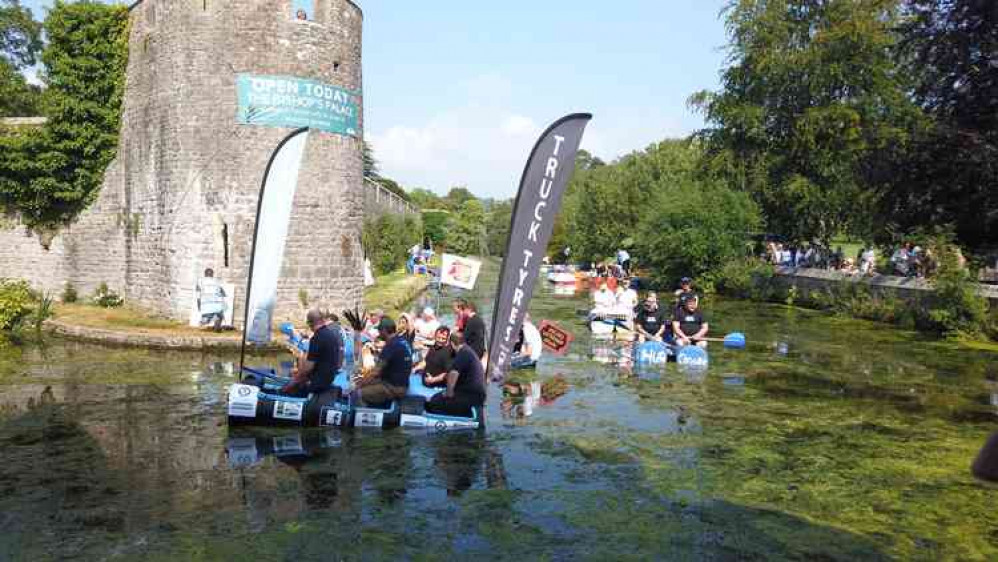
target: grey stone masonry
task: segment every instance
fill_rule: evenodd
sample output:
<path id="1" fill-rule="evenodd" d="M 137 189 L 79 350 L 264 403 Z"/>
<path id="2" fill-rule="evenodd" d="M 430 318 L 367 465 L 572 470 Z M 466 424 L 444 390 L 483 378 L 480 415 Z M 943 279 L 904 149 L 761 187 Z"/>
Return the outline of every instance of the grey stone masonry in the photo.
<path id="1" fill-rule="evenodd" d="M 58 294 L 67 281 L 87 296 L 103 281 L 130 301 L 172 318 L 186 319 L 192 306 L 194 283 L 206 267 L 214 268 L 217 277 L 236 285 L 236 319 L 241 324 L 256 207 L 262 179 L 270 154 L 291 129 L 237 124 L 236 76 L 241 73 L 289 76 L 319 81 L 360 93 L 362 89 L 361 58 L 362 12 L 348 0 L 316 0 L 312 21 L 293 21 L 290 0 L 145 0 L 131 6 L 128 64 L 118 156 L 108 168 L 98 200 L 74 222 L 56 232 L 35 233 L 14 221 L 0 227 L 0 276 L 26 278 L 36 287 Z M 361 230 L 364 210 L 361 138 L 312 131 L 309 137 L 295 201 L 280 282 L 276 318 L 301 320 L 300 300 L 337 310 L 359 304 L 362 296 Z"/>
<path id="2" fill-rule="evenodd" d="M 851 275 L 840 271 L 812 268 L 776 267 L 776 274 L 788 285 L 793 285 L 805 290 L 822 290 L 841 283 L 865 283 L 875 290 L 888 291 L 908 301 L 916 302 L 923 297 L 930 296 L 934 290 L 932 284 L 924 279 L 883 275 L 864 276 L 859 274 Z M 998 307 L 998 286 L 981 284 L 978 287 L 978 293 L 989 300 L 992 308 Z"/>

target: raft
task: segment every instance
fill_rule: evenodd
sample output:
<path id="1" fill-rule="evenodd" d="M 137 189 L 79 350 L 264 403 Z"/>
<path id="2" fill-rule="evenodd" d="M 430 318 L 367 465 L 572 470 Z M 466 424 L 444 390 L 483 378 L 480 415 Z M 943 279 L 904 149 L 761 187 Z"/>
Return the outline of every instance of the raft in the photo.
<path id="1" fill-rule="evenodd" d="M 402 399 L 378 406 L 359 404 L 349 392 L 349 381 L 346 371 L 339 371 L 329 391 L 301 398 L 282 395 L 277 391 L 291 380 L 278 376 L 273 370 L 246 368 L 246 375 L 241 382 L 230 386 L 227 402 L 228 423 L 234 426 L 240 425 L 349 428 L 353 427 L 389 429 L 398 427 L 440 431 L 483 428 L 481 408 L 473 408 L 469 417 L 434 414 L 425 411 L 426 401 L 440 390 L 426 387 L 419 375 L 411 375 L 408 394 Z"/>

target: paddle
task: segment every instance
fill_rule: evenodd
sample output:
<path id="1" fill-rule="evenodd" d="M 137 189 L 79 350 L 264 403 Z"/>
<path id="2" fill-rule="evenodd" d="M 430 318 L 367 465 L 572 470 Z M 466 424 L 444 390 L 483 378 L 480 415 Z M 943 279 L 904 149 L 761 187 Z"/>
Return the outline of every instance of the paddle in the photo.
<path id="1" fill-rule="evenodd" d="M 738 332 L 734 332 L 727 335 L 723 338 L 714 338 L 706 337 L 696 338 L 697 341 L 723 342 L 725 348 L 738 349 L 744 349 L 746 346 L 746 339 L 743 333 Z"/>

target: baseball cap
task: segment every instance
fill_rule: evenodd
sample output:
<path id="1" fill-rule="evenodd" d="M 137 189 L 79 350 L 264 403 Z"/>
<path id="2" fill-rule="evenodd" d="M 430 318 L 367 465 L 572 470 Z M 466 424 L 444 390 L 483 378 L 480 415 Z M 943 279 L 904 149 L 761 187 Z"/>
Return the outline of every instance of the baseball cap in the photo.
<path id="1" fill-rule="evenodd" d="M 434 314 L 434 309 L 431 307 L 425 307 L 422 312 L 423 315 L 429 316 L 433 316 Z"/>
<path id="2" fill-rule="evenodd" d="M 682 277 L 680 281 L 680 284 L 687 284 L 692 283 L 692 279 L 689 277 Z"/>

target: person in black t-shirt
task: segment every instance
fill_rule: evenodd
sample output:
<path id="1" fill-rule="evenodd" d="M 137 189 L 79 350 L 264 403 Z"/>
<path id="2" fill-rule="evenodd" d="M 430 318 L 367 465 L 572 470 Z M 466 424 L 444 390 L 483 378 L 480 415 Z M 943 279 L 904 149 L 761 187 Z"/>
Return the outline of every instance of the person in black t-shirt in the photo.
<path id="1" fill-rule="evenodd" d="M 708 342 L 701 340 L 707 335 L 709 327 L 698 307 L 698 297 L 694 294 L 686 294 L 681 306 L 676 312 L 672 322 L 673 331 L 675 335 L 676 344 L 682 346 L 694 344 L 705 348 Z"/>
<path id="2" fill-rule="evenodd" d="M 472 348 L 466 344 L 460 332 L 456 332 L 451 335 L 451 345 L 455 352 L 455 356 L 446 378 L 446 390 L 435 395 L 427 403 L 425 408 L 428 413 L 465 416 L 470 416 L 472 407 L 481 407 L 484 403 L 486 395 L 484 367 L 480 358 Z"/>
<path id="3" fill-rule="evenodd" d="M 434 333 L 434 345 L 427 351 L 426 356 L 422 364 L 423 378 L 424 385 L 428 387 L 446 387 L 446 376 L 450 369 L 454 356 L 454 350 L 449 342 L 450 336 L 450 328 L 441 325 Z"/>
<path id="4" fill-rule="evenodd" d="M 412 349 L 403 335 L 398 333 L 394 321 L 387 316 L 382 318 L 379 325 L 379 336 L 387 341 L 380 354 L 379 361 L 371 375 L 363 378 L 358 383 L 361 400 L 367 404 L 378 405 L 394 400 L 403 398 L 408 390 L 409 380 L 412 369 Z"/>
<path id="5" fill-rule="evenodd" d="M 306 314 L 306 322 L 313 334 L 309 341 L 308 354 L 293 374 L 293 380 L 280 390 L 284 394 L 305 396 L 311 393 L 321 393 L 330 389 L 335 376 L 342 366 L 343 356 L 343 344 L 340 330 L 328 324 L 320 310 L 312 309 Z"/>
<path id="6" fill-rule="evenodd" d="M 480 359 L 484 359 L 486 348 L 486 327 L 484 322 L 481 317 L 477 314 L 477 309 L 473 303 L 468 303 L 466 309 L 468 317 L 464 327 L 463 333 L 464 341 L 477 355 Z"/>
<path id="7" fill-rule="evenodd" d="M 658 304 L 657 294 L 653 292 L 649 292 L 643 304 L 635 317 L 635 329 L 637 333 L 638 340 L 642 342 L 646 340 L 657 341 L 662 341 L 667 339 L 668 323 L 663 313 Z"/>

